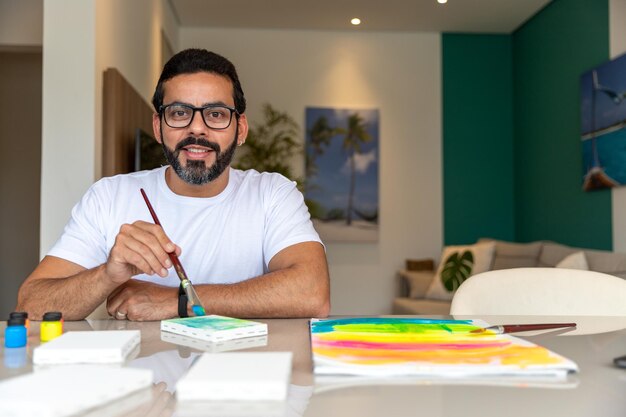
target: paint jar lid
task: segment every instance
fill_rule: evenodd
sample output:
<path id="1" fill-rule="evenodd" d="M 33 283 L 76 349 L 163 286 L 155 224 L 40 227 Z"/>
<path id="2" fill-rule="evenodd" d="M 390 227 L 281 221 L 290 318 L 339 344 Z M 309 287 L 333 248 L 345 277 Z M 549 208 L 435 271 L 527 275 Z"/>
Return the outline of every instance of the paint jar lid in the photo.
<path id="1" fill-rule="evenodd" d="M 46 312 L 43 317 L 43 321 L 57 321 L 61 320 L 62 316 L 62 313 L 60 312 Z"/>
<path id="2" fill-rule="evenodd" d="M 19 318 L 28 319 L 28 313 L 26 312 L 11 312 L 9 318 Z"/>
<path id="3" fill-rule="evenodd" d="M 7 326 L 24 326 L 25 324 L 25 319 L 20 317 L 11 317 L 7 322 Z"/>

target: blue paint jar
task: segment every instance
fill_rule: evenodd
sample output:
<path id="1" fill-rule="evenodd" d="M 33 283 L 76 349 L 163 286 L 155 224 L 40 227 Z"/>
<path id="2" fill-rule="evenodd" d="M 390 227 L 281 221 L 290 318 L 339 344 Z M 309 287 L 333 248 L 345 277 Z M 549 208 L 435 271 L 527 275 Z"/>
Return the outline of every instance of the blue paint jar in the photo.
<path id="1" fill-rule="evenodd" d="M 15 348 L 5 349 L 4 354 L 4 364 L 7 368 L 14 369 L 20 368 L 27 365 L 28 361 L 27 356 L 27 347 L 21 347 Z"/>
<path id="2" fill-rule="evenodd" d="M 5 330 L 5 348 L 20 348 L 26 346 L 27 342 L 27 332 L 24 318 L 12 317 L 7 322 L 7 326 Z"/>
<path id="3" fill-rule="evenodd" d="M 29 325 L 30 323 L 28 317 L 28 313 L 26 312 L 11 312 L 9 316 L 9 318 L 23 318 L 25 321 L 25 326 L 27 330 L 27 336 L 29 332 Z"/>

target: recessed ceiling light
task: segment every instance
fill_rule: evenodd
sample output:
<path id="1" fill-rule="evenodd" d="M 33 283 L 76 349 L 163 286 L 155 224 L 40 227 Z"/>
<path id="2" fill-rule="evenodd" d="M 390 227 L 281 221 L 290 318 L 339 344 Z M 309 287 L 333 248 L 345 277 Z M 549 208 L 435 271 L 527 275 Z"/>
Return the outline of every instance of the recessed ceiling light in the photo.
<path id="1" fill-rule="evenodd" d="M 438 0 L 436 1 L 440 4 L 444 4 L 447 3 L 447 0 Z"/>
<path id="2" fill-rule="evenodd" d="M 355 17 L 351 19 L 351 24 L 355 25 L 359 25 L 361 22 L 361 20 L 360 19 Z"/>

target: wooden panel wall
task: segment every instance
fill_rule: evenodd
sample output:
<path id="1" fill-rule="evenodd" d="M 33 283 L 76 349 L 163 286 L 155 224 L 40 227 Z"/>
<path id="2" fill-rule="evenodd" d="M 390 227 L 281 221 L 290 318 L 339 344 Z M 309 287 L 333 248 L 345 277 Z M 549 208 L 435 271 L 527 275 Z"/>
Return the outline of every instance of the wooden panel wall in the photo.
<path id="1" fill-rule="evenodd" d="M 134 168 L 135 144 L 135 133 L 137 128 L 141 128 L 146 132 L 152 134 L 152 119 L 153 109 L 115 68 L 109 68 L 104 72 L 103 81 L 103 137 L 102 170 L 103 176 L 110 176 L 118 174 L 132 172 Z"/>

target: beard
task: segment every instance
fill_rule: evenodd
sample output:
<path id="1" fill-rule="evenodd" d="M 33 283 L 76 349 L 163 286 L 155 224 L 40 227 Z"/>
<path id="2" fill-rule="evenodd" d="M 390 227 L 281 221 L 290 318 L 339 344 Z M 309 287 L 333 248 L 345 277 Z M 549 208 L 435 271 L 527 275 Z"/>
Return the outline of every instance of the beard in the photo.
<path id="1" fill-rule="evenodd" d="M 230 165 L 234 156 L 237 145 L 238 128 L 236 128 L 235 135 L 231 145 L 223 152 L 218 144 L 207 140 L 203 138 L 188 137 L 177 144 L 174 150 L 170 149 L 165 145 L 164 140 L 161 143 L 166 159 L 178 176 L 184 181 L 193 185 L 201 185 L 209 183 L 219 177 Z M 212 149 L 215 153 L 216 157 L 215 161 L 211 166 L 207 167 L 204 161 L 194 160 L 187 161 L 186 165 L 182 166 L 179 157 L 181 150 L 185 147 L 190 145 L 200 145 Z"/>

